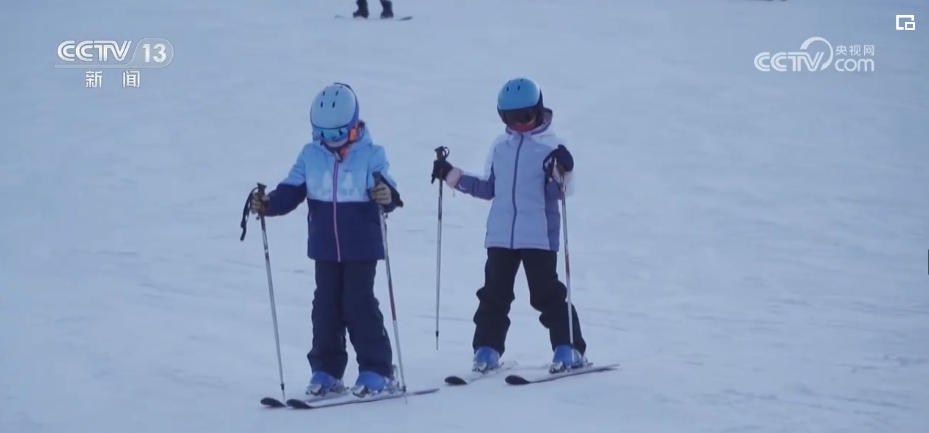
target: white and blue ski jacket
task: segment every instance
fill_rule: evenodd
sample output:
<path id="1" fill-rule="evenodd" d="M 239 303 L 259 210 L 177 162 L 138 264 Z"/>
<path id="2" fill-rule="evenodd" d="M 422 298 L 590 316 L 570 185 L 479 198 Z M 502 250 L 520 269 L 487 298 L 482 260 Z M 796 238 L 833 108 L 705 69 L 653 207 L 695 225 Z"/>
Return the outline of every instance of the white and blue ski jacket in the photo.
<path id="1" fill-rule="evenodd" d="M 370 190 L 375 186 L 374 173 L 379 172 L 393 192 L 393 202 L 383 210 L 389 213 L 402 204 L 395 182 L 388 173 L 389 165 L 384 148 L 373 143 L 368 128 L 363 126 L 361 137 L 343 152 L 334 152 L 317 141 L 311 142 L 304 147 L 286 178 L 268 196 L 269 202 L 265 210 L 265 216 L 277 216 L 286 214 L 297 208 L 302 201 L 306 200 L 309 209 L 308 218 L 308 257 L 314 260 L 343 262 L 379 260 L 384 258 L 383 240 L 380 225 L 380 206 L 370 198 Z"/>
<path id="2" fill-rule="evenodd" d="M 561 186 L 563 181 L 568 196 L 573 194 L 573 172 L 566 173 L 563 179 L 548 177 L 543 167 L 546 157 L 560 144 L 566 144 L 551 130 L 552 113 L 547 113 L 543 124 L 532 131 L 521 133 L 509 129 L 495 140 L 488 156 L 483 176 L 468 174 L 457 168 L 452 169 L 445 182 L 454 189 L 479 198 L 492 201 L 486 224 L 485 248 L 534 249 L 558 251 L 560 240 L 560 210 L 558 200 L 562 197 Z"/>

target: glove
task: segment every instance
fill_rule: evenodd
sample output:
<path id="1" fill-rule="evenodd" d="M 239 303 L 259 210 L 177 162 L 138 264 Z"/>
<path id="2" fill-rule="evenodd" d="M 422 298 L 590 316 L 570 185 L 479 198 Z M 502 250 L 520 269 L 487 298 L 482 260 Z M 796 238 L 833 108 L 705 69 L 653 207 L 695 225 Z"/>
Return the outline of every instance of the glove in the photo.
<path id="1" fill-rule="evenodd" d="M 436 180 L 445 181 L 449 173 L 453 168 L 453 167 L 448 161 L 443 158 L 439 158 L 434 161 L 432 173 L 432 184 Z"/>
<path id="2" fill-rule="evenodd" d="M 391 204 L 393 198 L 391 189 L 387 184 L 383 183 L 378 183 L 371 191 L 370 195 L 372 199 L 382 206 L 386 206 Z"/>
<path id="3" fill-rule="evenodd" d="M 264 194 L 256 190 L 250 195 L 249 206 L 250 213 L 255 214 L 263 214 L 267 208 L 269 202 L 269 198 Z"/>
<path id="4" fill-rule="evenodd" d="M 563 145 L 559 145 L 556 149 L 552 150 L 543 163 L 544 170 L 551 176 L 557 170 L 559 174 L 572 171 L 574 167 L 574 162 L 573 157 L 566 147 Z"/>

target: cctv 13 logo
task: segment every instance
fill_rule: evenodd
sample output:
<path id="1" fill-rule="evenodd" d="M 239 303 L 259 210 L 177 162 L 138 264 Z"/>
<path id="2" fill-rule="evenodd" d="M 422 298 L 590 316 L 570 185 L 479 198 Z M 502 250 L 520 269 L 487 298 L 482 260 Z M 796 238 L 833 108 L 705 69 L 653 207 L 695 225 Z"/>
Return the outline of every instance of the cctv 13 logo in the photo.
<path id="1" fill-rule="evenodd" d="M 149 68 L 162 68 L 170 64 L 174 56 L 174 48 L 170 41 L 163 38 L 143 38 L 136 45 L 130 40 L 86 40 L 82 41 L 68 40 L 61 42 L 57 48 L 58 63 L 55 68 L 130 68 L 134 69 Z"/>

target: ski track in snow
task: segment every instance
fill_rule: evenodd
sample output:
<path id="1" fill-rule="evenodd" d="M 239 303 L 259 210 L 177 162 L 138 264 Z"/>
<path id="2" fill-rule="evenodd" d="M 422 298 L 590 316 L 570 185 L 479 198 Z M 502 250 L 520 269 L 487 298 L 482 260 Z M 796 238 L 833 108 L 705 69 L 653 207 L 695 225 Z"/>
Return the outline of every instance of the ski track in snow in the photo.
<path id="1" fill-rule="evenodd" d="M 929 278 L 926 274 L 929 222 L 929 39 L 924 31 L 898 32 L 891 25 L 894 14 L 928 15 L 925 1 L 825 0 L 819 2 L 526 0 L 453 2 L 397 0 L 396 13 L 416 16 L 404 23 L 365 23 L 331 19 L 352 3 L 93 0 L 89 3 L 19 2 L 0 5 L 0 27 L 9 38 L 0 77 L 5 85 L 0 122 L 0 184 L 4 206 L 0 222 L 0 431 L 7 433 L 299 432 L 317 428 L 393 432 L 463 432 L 475 429 L 475 413 L 501 431 L 680 432 L 690 433 L 924 432 L 929 424 Z M 469 367 L 475 289 L 481 285 L 486 202 L 446 192 L 440 351 L 434 349 L 435 186 L 427 182 L 434 146 L 449 145 L 453 164 L 478 171 L 493 138 L 502 130 L 494 109 L 496 91 L 505 80 L 522 74 L 538 80 L 578 163 L 578 194 L 568 202 L 575 297 L 594 363 L 623 362 L 621 370 L 521 388 L 504 388 L 502 377 L 417 398 L 313 412 L 264 411 L 258 399 L 279 394 L 259 229 L 253 221 L 247 241 L 238 242 L 241 205 L 256 180 L 275 186 L 309 136 L 308 102 L 323 85 L 339 80 L 355 87 L 376 141 L 385 145 L 407 206 L 388 220 L 406 374 L 411 387 L 431 386 Z M 300 393 L 307 379 L 312 268 L 305 254 L 305 207 L 268 223 L 288 395 Z M 131 39 L 167 37 L 177 50 L 173 63 L 163 70 L 143 70 L 140 89 L 121 89 L 117 74 L 106 70 L 103 89 L 83 89 L 83 70 L 54 69 L 54 46 L 66 39 Z M 835 45 L 875 45 L 875 72 L 760 73 L 751 64 L 758 51 L 795 51 L 810 36 L 823 36 Z M 520 275 L 506 357 L 530 366 L 548 361 L 547 337 L 530 307 Z M 387 318 L 388 306 L 383 268 L 377 288 Z"/>

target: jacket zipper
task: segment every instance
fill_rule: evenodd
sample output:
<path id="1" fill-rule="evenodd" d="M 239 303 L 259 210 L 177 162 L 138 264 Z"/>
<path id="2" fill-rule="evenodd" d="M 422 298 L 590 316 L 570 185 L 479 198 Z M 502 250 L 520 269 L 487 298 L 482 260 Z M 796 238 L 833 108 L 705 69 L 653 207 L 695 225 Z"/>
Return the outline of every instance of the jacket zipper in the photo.
<path id="1" fill-rule="evenodd" d="M 341 253 L 338 233 L 337 214 L 337 208 L 338 200 L 337 202 L 338 182 L 339 160 L 336 158 L 334 165 L 332 186 L 333 190 L 332 196 L 333 210 L 333 224 L 337 257 L 337 261 L 341 263 Z"/>
<path id="2" fill-rule="evenodd" d="M 511 227 L 510 249 L 514 249 L 515 239 L 515 229 L 517 217 L 516 195 L 517 187 L 517 180 L 519 159 L 522 145 L 525 137 L 524 135 L 520 135 L 520 140 L 518 144 L 514 165 L 512 193 L 513 217 Z"/>

